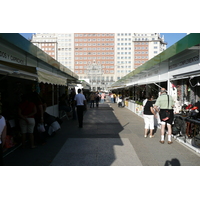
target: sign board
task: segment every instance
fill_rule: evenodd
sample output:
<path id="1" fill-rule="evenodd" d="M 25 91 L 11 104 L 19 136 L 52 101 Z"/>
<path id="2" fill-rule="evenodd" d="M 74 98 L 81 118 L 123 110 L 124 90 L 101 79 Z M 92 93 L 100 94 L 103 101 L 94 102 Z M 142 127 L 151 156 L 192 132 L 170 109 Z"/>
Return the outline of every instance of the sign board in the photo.
<path id="1" fill-rule="evenodd" d="M 0 60 L 12 63 L 14 63 L 22 65 L 26 65 L 26 56 L 23 54 L 12 49 L 7 46 L 3 45 L 5 44 L 0 43 Z"/>

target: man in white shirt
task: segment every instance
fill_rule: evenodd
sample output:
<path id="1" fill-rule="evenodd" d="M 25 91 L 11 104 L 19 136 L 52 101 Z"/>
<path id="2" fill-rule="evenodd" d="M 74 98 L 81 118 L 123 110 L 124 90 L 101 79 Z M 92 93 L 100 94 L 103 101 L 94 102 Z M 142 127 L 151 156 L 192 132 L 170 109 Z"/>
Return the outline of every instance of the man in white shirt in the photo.
<path id="1" fill-rule="evenodd" d="M 77 93 L 74 99 L 75 103 L 75 104 L 77 108 L 77 113 L 79 125 L 79 128 L 82 128 L 83 126 L 83 111 L 86 110 L 87 110 L 87 104 L 85 96 L 81 93 L 81 89 L 78 89 L 78 95 Z"/>

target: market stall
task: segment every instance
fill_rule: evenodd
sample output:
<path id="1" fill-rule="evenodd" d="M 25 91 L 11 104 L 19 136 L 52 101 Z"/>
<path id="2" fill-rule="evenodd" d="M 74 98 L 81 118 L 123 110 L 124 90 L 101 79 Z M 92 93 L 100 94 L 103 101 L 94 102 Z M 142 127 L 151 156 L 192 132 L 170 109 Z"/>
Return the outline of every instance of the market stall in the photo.
<path id="1" fill-rule="evenodd" d="M 198 107 L 197 112 L 200 112 L 200 80 L 199 82 L 200 72 L 199 68 L 200 62 L 200 33 L 194 33 L 188 35 L 161 53 L 145 63 L 113 84 L 110 89 L 112 90 L 118 88 L 124 89 L 124 88 L 132 86 L 132 90 L 133 97 L 128 99 L 126 104 L 127 108 L 131 110 L 140 116 L 141 116 L 143 96 L 146 94 L 152 94 L 156 99 L 159 95 L 159 90 L 162 86 L 167 89 L 168 94 L 172 96 L 175 102 L 174 110 L 176 117 L 175 123 L 181 120 L 182 127 L 183 127 L 181 131 L 183 136 L 182 139 L 185 142 L 192 144 L 190 140 L 192 136 L 194 139 L 200 132 L 195 131 L 195 134 L 189 134 L 193 129 L 193 125 L 190 124 L 195 124 L 195 127 L 199 126 L 199 118 L 194 119 L 194 117 L 188 116 L 188 113 L 184 113 L 183 109 L 191 104 L 193 109 L 196 105 Z M 200 130 L 197 128 L 194 130 Z"/>

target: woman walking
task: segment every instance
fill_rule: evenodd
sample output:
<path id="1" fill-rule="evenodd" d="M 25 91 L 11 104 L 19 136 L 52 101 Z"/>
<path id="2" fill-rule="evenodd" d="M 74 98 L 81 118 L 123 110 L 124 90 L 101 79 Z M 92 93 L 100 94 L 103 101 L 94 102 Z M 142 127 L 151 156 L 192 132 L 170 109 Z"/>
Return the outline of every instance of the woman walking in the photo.
<path id="1" fill-rule="evenodd" d="M 148 96 L 147 97 L 147 101 L 145 105 L 144 106 L 144 113 L 142 114 L 144 114 L 143 118 L 144 116 L 145 128 L 145 132 L 144 137 L 146 138 L 148 134 L 149 128 L 150 130 L 150 138 L 154 137 L 153 133 L 154 129 L 154 116 L 156 116 L 156 113 L 153 107 L 152 96 L 150 95 Z"/>

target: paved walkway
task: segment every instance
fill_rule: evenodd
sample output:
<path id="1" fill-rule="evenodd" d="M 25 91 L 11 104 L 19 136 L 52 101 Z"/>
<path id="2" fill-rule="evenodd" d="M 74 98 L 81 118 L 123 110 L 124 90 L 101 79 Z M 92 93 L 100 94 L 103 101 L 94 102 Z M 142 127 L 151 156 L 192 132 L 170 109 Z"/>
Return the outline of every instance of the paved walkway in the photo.
<path id="1" fill-rule="evenodd" d="M 15 151 L 4 157 L 5 165 L 12 166 L 93 166 L 163 166 L 167 165 L 196 166 L 200 166 L 200 155 L 194 152 L 173 139 L 173 144 L 167 144 L 167 137 L 165 144 L 160 144 L 160 130 L 157 130 L 154 138 L 144 138 L 144 120 L 126 108 L 118 108 L 117 104 L 105 103 L 99 105 L 99 108 L 88 108 L 88 109 L 84 116 L 83 128 L 78 128 L 78 122 L 75 120 L 65 120 L 62 125 L 62 129 L 53 137 L 48 138 L 46 145 L 39 146 L 35 149 L 16 149 Z"/>

